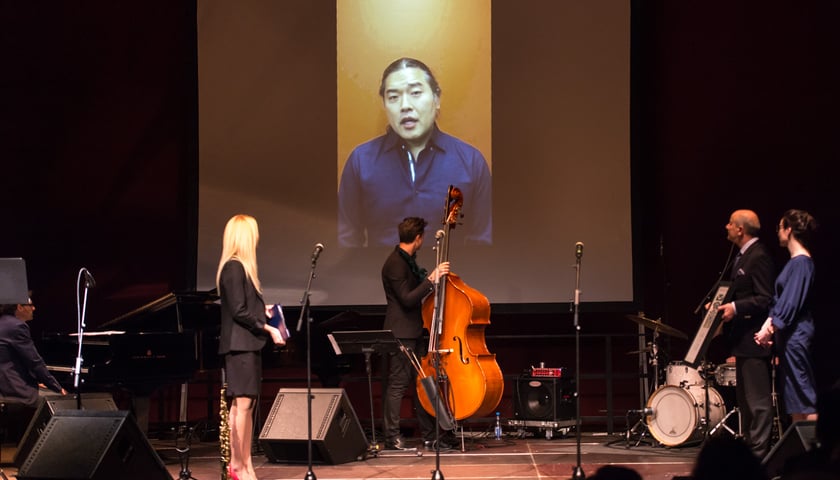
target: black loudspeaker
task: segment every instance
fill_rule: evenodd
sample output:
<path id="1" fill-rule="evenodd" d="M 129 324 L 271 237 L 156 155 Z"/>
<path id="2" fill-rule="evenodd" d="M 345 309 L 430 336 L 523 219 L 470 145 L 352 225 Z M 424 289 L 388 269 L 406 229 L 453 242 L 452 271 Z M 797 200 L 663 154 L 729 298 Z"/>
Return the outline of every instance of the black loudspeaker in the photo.
<path id="1" fill-rule="evenodd" d="M 365 434 L 344 390 L 340 388 L 313 388 L 311 404 L 312 420 L 312 463 L 338 464 L 360 459 L 364 456 L 368 446 Z M 281 388 L 278 392 L 270 412 L 259 436 L 259 442 L 268 459 L 273 462 L 300 463 L 308 463 L 307 388 Z"/>
<path id="2" fill-rule="evenodd" d="M 798 421 L 793 424 L 787 429 L 778 442 L 765 457 L 762 462 L 770 478 L 773 478 L 781 475 L 787 461 L 811 450 L 816 442 L 816 421 Z"/>
<path id="3" fill-rule="evenodd" d="M 21 466 L 57 410 L 73 410 L 78 408 L 77 398 L 73 396 L 48 396 L 39 405 L 19 443 L 14 459 L 14 465 Z M 117 411 L 117 407 L 110 393 L 89 393 L 82 395 L 81 406 L 83 410 Z"/>
<path id="4" fill-rule="evenodd" d="M 17 476 L 18 480 L 63 479 L 108 480 L 116 478 L 132 480 L 150 479 L 171 480 L 172 476 L 140 430 L 130 413 L 125 411 L 57 410 L 47 424 L 43 432 L 20 468 Z"/>
<path id="5" fill-rule="evenodd" d="M 575 384 L 574 379 L 553 377 L 534 377 L 529 374 L 524 374 L 515 382 L 514 403 L 514 412 L 516 419 L 521 420 L 557 421 L 574 419 L 576 415 L 576 409 Z"/>

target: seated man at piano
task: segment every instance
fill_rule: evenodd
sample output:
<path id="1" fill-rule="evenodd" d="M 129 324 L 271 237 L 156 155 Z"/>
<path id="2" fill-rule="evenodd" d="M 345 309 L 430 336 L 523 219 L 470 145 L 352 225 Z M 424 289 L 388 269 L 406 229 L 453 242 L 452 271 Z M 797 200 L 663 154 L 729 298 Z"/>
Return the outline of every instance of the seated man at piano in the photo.
<path id="1" fill-rule="evenodd" d="M 48 370 L 32 339 L 27 322 L 33 320 L 35 307 L 30 300 L 27 304 L 7 305 L 0 305 L 0 399 L 8 409 L 13 403 L 31 411 L 27 418 L 31 416 L 41 396 L 52 394 L 66 395 L 66 391 Z"/>

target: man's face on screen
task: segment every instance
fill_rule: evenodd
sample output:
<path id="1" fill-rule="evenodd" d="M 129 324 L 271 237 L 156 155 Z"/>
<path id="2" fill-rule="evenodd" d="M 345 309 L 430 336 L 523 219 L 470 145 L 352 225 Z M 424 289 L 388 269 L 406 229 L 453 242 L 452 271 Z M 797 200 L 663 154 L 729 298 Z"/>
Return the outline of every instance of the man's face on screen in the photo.
<path id="1" fill-rule="evenodd" d="M 383 99 L 389 123 L 392 129 L 410 145 L 424 147 L 434 125 L 440 105 L 439 98 L 433 91 L 429 84 L 425 73 L 419 68 L 410 67 L 393 72 L 386 79 Z"/>

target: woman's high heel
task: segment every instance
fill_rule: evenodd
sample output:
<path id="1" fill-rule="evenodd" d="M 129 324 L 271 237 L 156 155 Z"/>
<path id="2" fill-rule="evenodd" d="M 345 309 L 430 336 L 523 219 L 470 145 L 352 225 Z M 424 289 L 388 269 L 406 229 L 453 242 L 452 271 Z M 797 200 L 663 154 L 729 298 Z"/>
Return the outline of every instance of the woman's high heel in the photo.
<path id="1" fill-rule="evenodd" d="M 228 475 L 231 480 L 239 480 L 239 478 L 235 471 L 233 471 L 232 467 L 229 466 L 229 475 Z"/>

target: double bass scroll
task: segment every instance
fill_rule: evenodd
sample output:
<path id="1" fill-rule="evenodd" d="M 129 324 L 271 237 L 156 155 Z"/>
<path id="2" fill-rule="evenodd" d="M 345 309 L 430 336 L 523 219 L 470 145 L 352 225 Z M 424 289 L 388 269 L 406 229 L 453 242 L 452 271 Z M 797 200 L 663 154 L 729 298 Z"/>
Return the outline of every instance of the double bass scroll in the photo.
<path id="1" fill-rule="evenodd" d="M 450 273 L 437 280 L 434 294 L 427 298 L 423 306 L 424 327 L 430 332 L 429 352 L 421 360 L 421 368 L 425 375 L 418 376 L 417 393 L 424 410 L 435 416 L 435 404 L 429 400 L 421 381 L 425 377 L 432 377 L 441 384 L 449 411 L 455 420 L 490 414 L 499 405 L 504 387 L 503 377 L 494 355 L 488 350 L 483 332 L 489 323 L 490 309 L 489 300 L 478 291 L 470 287 L 456 274 Z M 446 204 L 443 241 L 438 250 L 438 264 L 448 261 L 450 232 L 456 227 L 463 204 L 463 197 L 458 187 L 450 186 Z"/>

